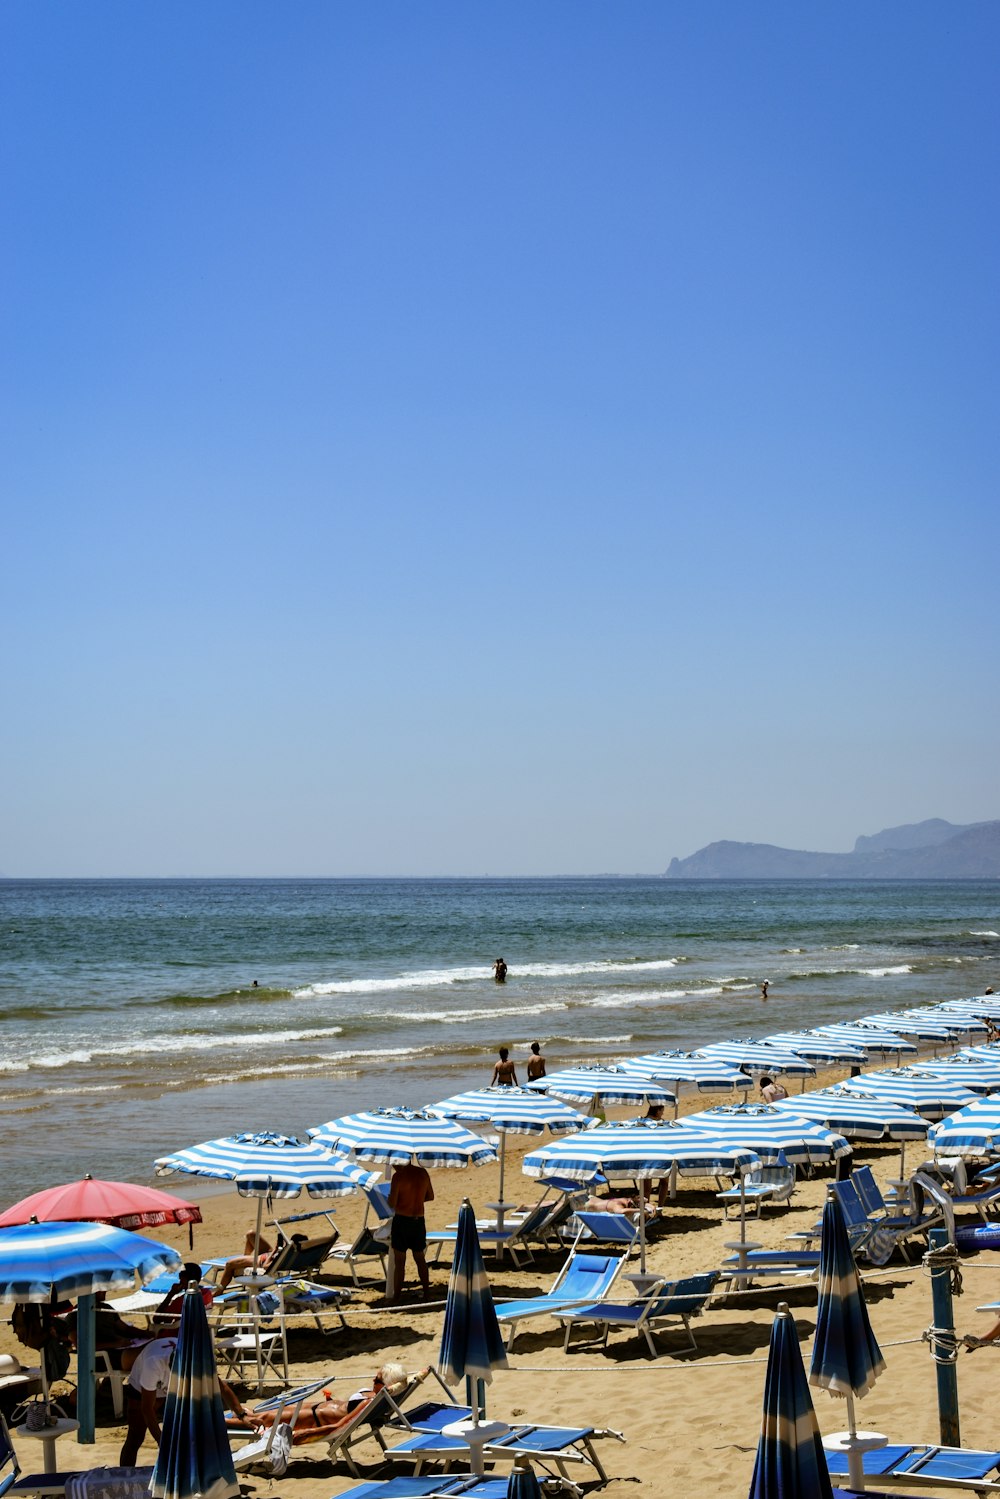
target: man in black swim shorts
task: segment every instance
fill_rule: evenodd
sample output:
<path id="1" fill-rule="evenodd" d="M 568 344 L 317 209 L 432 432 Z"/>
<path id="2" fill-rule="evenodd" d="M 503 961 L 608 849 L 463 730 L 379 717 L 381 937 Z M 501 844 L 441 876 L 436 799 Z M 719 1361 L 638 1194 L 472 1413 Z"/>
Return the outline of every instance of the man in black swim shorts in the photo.
<path id="1" fill-rule="evenodd" d="M 433 1188 L 426 1168 L 411 1164 L 394 1167 L 389 1196 L 389 1204 L 394 1213 L 390 1233 L 390 1242 L 393 1253 L 394 1272 L 392 1302 L 399 1301 L 405 1281 L 405 1262 L 407 1253 L 412 1254 L 425 1299 L 430 1297 L 430 1277 L 425 1255 L 426 1241 L 425 1204 L 434 1198 Z"/>

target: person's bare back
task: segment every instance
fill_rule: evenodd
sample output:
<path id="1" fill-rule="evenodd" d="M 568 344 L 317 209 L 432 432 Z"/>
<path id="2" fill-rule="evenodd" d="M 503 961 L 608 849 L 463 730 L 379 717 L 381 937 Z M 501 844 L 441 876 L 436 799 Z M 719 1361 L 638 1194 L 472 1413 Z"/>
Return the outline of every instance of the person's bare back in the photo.
<path id="1" fill-rule="evenodd" d="M 405 1217 L 423 1217 L 426 1202 L 434 1200 L 434 1191 L 428 1172 L 421 1166 L 410 1164 L 396 1167 L 393 1172 L 388 1203 L 395 1213 Z"/>

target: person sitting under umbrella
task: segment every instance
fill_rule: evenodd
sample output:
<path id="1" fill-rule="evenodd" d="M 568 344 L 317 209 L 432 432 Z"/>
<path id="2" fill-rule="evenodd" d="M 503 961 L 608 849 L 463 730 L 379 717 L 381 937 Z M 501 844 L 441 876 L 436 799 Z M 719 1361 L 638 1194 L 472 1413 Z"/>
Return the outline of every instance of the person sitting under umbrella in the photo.
<path id="1" fill-rule="evenodd" d="M 163 1320 L 158 1327 L 158 1336 L 165 1337 L 173 1335 L 178 1329 L 184 1298 L 189 1282 L 196 1284 L 200 1283 L 202 1271 L 200 1265 L 192 1261 L 183 1265 L 174 1284 L 170 1288 L 157 1307 L 154 1316 Z M 201 1287 L 201 1297 L 206 1308 L 210 1306 L 215 1294 L 210 1287 Z"/>
<path id="2" fill-rule="evenodd" d="M 125 1321 L 114 1309 L 106 1304 L 106 1292 L 95 1293 L 95 1349 L 107 1354 L 111 1368 L 126 1372 L 130 1370 L 142 1347 L 152 1341 L 151 1335 Z M 75 1350 L 77 1346 L 77 1307 L 55 1319 L 69 1346 Z"/>

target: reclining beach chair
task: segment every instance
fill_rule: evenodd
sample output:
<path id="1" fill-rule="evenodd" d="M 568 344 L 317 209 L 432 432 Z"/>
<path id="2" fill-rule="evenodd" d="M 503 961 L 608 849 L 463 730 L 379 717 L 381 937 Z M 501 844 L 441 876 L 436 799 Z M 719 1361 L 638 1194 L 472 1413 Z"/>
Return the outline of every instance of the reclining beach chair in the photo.
<path id="1" fill-rule="evenodd" d="M 379 1262 L 379 1273 L 375 1280 L 385 1277 L 387 1256 L 389 1252 L 389 1235 L 392 1212 L 388 1204 L 389 1183 L 382 1182 L 365 1191 L 366 1205 L 364 1219 L 358 1234 L 352 1243 L 346 1244 L 342 1241 L 334 1246 L 327 1257 L 330 1262 L 346 1264 L 355 1286 L 361 1286 L 356 1263 L 362 1259 L 378 1258 Z"/>
<path id="2" fill-rule="evenodd" d="M 477 1231 L 482 1250 L 493 1247 L 499 1259 L 505 1251 L 509 1252 L 516 1268 L 522 1268 L 522 1261 L 519 1255 L 519 1249 L 530 1263 L 534 1258 L 531 1247 L 534 1242 L 545 1246 L 553 1239 L 558 1242 L 554 1232 L 550 1233 L 553 1223 L 565 1216 L 562 1203 L 558 1201 L 539 1201 L 521 1220 L 505 1224 L 503 1229 L 479 1227 Z M 428 1250 L 433 1246 L 437 1247 L 436 1264 L 444 1247 L 454 1247 L 457 1239 L 457 1224 L 444 1230 L 432 1230 L 427 1233 Z"/>
<path id="3" fill-rule="evenodd" d="M 730 1203 L 739 1209 L 742 1202 L 748 1210 L 752 1206 L 756 1216 L 760 1216 L 765 1203 L 776 1203 L 789 1201 L 794 1191 L 796 1179 L 795 1166 L 780 1164 L 759 1166 L 744 1176 L 742 1188 L 737 1184 L 717 1193 L 716 1198 L 724 1205 L 724 1215 L 728 1220 Z"/>
<path id="4" fill-rule="evenodd" d="M 434 1476 L 402 1476 L 359 1484 L 342 1491 L 338 1499 L 449 1499 L 461 1495 L 463 1499 L 507 1499 L 510 1480 L 507 1475 L 479 1477 L 469 1472 L 450 1472 Z M 577 1485 L 564 1481 L 563 1486 L 579 1493 Z"/>
<path id="5" fill-rule="evenodd" d="M 607 1296 L 625 1261 L 623 1256 L 600 1255 L 573 1250 L 565 1262 L 548 1292 L 531 1298 L 496 1304 L 497 1322 L 510 1328 L 507 1345 L 508 1351 L 512 1349 L 519 1322 L 541 1316 L 555 1316 L 560 1312 L 579 1305 L 596 1303 Z"/>
<path id="6" fill-rule="evenodd" d="M 967 1489 L 979 1494 L 1000 1493 L 1000 1452 L 917 1444 L 913 1445 L 891 1445 L 863 1453 L 864 1477 L 878 1480 L 880 1486 L 902 1485 L 910 1489 L 923 1487 Z M 826 1451 L 830 1477 L 840 1477 L 848 1472 L 848 1453 Z"/>
<path id="7" fill-rule="evenodd" d="M 786 1280 L 817 1278 L 820 1258 L 819 1251 L 810 1249 L 756 1250 L 732 1254 L 723 1261 L 719 1274 L 729 1287 L 738 1284 L 742 1288 L 750 1288 L 757 1282 L 765 1279 Z"/>
<path id="8" fill-rule="evenodd" d="M 943 1215 L 940 1208 L 925 1209 L 919 1216 L 912 1214 L 892 1213 L 876 1181 L 870 1165 L 856 1166 L 850 1178 L 864 1210 L 869 1219 L 878 1222 L 880 1226 L 903 1230 L 909 1228 L 916 1232 L 925 1230 L 934 1224 L 942 1221 Z"/>
<path id="9" fill-rule="evenodd" d="M 88 1470 L 76 1470 L 22 1474 L 5 1418 L 0 1413 L 0 1498 L 27 1499 L 31 1496 L 37 1496 L 41 1499 L 61 1499 L 69 1482 Z M 117 1470 L 120 1474 L 134 1478 L 137 1487 L 147 1488 L 154 1468 L 150 1467 Z"/>
<path id="10" fill-rule="evenodd" d="M 611 1328 L 623 1329 L 642 1334 L 653 1358 L 660 1355 L 653 1338 L 653 1329 L 671 1320 L 679 1320 L 687 1332 L 689 1349 L 698 1347 L 689 1320 L 704 1309 L 720 1277 L 720 1271 L 712 1271 L 672 1282 L 659 1281 L 647 1292 L 624 1304 L 609 1302 L 579 1307 L 558 1315 L 558 1320 L 565 1324 L 564 1353 L 569 1351 L 573 1327 L 579 1323 L 593 1323 L 601 1334 L 601 1347 L 606 1347 Z"/>
<path id="11" fill-rule="evenodd" d="M 905 1260 L 910 1261 L 905 1242 L 912 1237 L 926 1238 L 926 1228 L 906 1218 L 901 1226 L 869 1217 L 853 1181 L 849 1180 L 829 1183 L 827 1190 L 839 1199 L 850 1245 L 856 1258 L 863 1258 L 878 1266 L 886 1264 L 897 1247 Z M 817 1243 L 821 1239 L 822 1225 L 821 1219 L 810 1229 L 789 1235 L 789 1239 L 807 1244 Z"/>
<path id="12" fill-rule="evenodd" d="M 599 1244 L 622 1248 L 628 1253 L 634 1247 L 638 1247 L 639 1223 L 623 1213 L 581 1211 L 577 1210 L 570 1219 L 566 1233 L 573 1233 L 572 1245 L 574 1250 L 582 1240 L 589 1246 Z"/>
<path id="13" fill-rule="evenodd" d="M 593 1467 L 602 1482 L 607 1482 L 607 1475 L 594 1444 L 595 1439 L 608 1438 L 625 1441 L 621 1433 L 608 1429 L 515 1423 L 506 1435 L 484 1446 L 484 1457 L 495 1462 L 527 1458 L 547 1473 L 569 1482 L 568 1465 L 586 1463 Z M 385 1449 L 389 1460 L 411 1463 L 416 1477 L 427 1462 L 439 1463 L 447 1468 L 456 1461 L 468 1463 L 469 1445 L 460 1439 L 443 1435 L 443 1427 L 471 1418 L 471 1408 L 448 1402 L 426 1402 L 388 1425 L 405 1427 L 411 1433 L 401 1442 Z"/>

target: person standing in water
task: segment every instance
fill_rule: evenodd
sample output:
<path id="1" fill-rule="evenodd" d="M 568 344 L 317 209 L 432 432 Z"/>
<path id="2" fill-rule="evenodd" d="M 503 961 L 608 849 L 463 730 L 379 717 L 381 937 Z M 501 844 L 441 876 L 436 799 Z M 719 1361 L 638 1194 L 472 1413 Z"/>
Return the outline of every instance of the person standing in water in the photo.
<path id="1" fill-rule="evenodd" d="M 493 964 L 494 979 L 497 984 L 501 984 L 505 983 L 507 974 L 507 965 L 502 957 L 498 957 Z"/>
<path id="2" fill-rule="evenodd" d="M 529 1082 L 540 1080 L 546 1076 L 546 1061 L 540 1050 L 540 1044 L 536 1041 L 530 1044 L 530 1054 L 527 1064 L 527 1078 Z"/>

